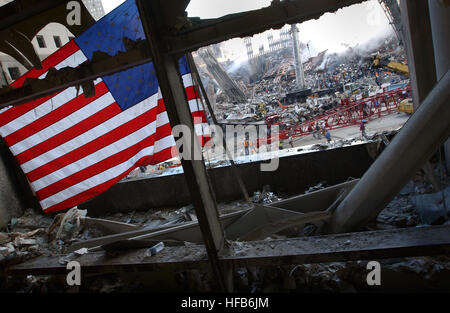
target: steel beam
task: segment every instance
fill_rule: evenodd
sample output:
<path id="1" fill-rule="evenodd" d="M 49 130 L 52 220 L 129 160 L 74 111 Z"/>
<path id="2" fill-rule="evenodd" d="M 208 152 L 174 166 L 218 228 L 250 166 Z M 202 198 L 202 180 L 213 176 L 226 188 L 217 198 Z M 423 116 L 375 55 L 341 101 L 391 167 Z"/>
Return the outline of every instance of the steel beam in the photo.
<path id="1" fill-rule="evenodd" d="M 145 239 L 160 240 L 166 240 L 171 239 L 186 242 L 198 243 L 198 244 L 202 243 L 202 235 L 198 221 L 194 222 L 190 222 L 172 225 L 165 225 L 155 228 L 142 228 L 127 232 L 114 234 L 102 237 L 82 241 L 75 243 L 68 248 L 68 252 L 72 252 L 82 248 L 97 248 L 101 246 L 123 240 L 132 240 L 137 239 L 141 240 Z M 220 220 L 223 227 L 226 228 L 232 224 L 249 211 L 249 209 L 227 214 L 220 217 Z"/>
<path id="2" fill-rule="evenodd" d="M 196 210 L 197 216 L 212 269 L 222 290 L 226 292 L 226 279 L 220 266 L 218 254 L 223 252 L 225 245 L 225 235 L 220 220 L 214 194 L 209 181 L 200 145 L 197 139 L 192 117 L 179 70 L 178 57 L 162 52 L 160 17 L 163 16 L 156 2 L 137 0 L 138 5 L 147 39 L 149 43 L 156 72 L 172 128 L 179 125 L 187 126 L 192 134 L 190 141 L 184 143 L 184 149 L 188 148 L 191 153 L 191 160 L 180 158 L 183 168 L 192 200 Z M 200 158 L 195 160 L 194 156 Z"/>
<path id="3" fill-rule="evenodd" d="M 181 53 L 194 51 L 201 47 L 220 42 L 233 38 L 251 36 L 271 28 L 280 28 L 287 24 L 300 23 L 312 19 L 316 19 L 325 13 L 332 12 L 344 7 L 363 2 L 363 0 L 323 0 L 319 1 L 311 0 L 292 0 L 288 1 L 273 1 L 271 6 L 257 10 L 234 14 L 211 20 L 206 21 L 202 21 L 197 25 L 175 34 L 168 34 L 164 36 L 166 52 L 175 53 Z"/>
<path id="4" fill-rule="evenodd" d="M 450 6 L 448 2 L 431 0 L 428 0 L 430 14 L 430 18 L 433 42 L 435 58 L 436 71 L 437 79 L 440 79 L 450 67 L 450 38 L 448 35 L 448 31 L 450 28 Z M 448 140 L 444 145 L 444 150 L 446 162 L 445 163 L 448 175 L 450 175 L 450 140 Z"/>
<path id="5" fill-rule="evenodd" d="M 381 210 L 394 198 L 411 177 L 432 155 L 449 136 L 450 132 L 450 71 L 447 72 L 425 99 L 422 104 L 379 157 L 372 165 L 354 188 L 337 209 L 333 217 L 331 227 L 333 232 L 343 232 L 353 230 L 363 225 L 376 217 Z"/>
<path id="6" fill-rule="evenodd" d="M 362 2 L 364 0 L 348 0 L 342 1 L 334 0 L 312 1 L 294 0 L 281 2 L 262 9 L 236 14 L 213 20 L 204 21 L 197 26 L 191 27 L 175 35 L 165 31 L 161 45 L 165 52 L 173 54 L 190 52 L 207 45 L 224 41 L 235 37 L 251 35 L 273 28 L 280 28 L 287 23 L 298 23 L 318 17 L 327 12 L 331 12 L 343 7 Z M 80 72 L 80 77 L 76 79 L 66 80 L 62 83 L 55 83 L 46 92 L 41 90 L 36 92 L 28 88 L 6 94 L 4 98 L 0 97 L 2 107 L 21 104 L 84 82 L 93 80 L 101 76 L 109 75 L 150 61 L 149 59 L 141 60 L 136 60 L 130 53 L 128 65 L 124 65 L 118 57 L 119 64 L 112 64 L 107 70 L 101 73 L 89 71 L 84 73 Z M 66 1 L 58 0 L 57 2 L 47 1 L 42 2 L 38 8 L 28 8 L 21 14 L 16 7 L 11 6 L 10 10 L 15 13 L 14 18 L 0 25 L 6 27 L 47 10 Z M 164 11 L 162 16 L 171 15 L 167 11 L 170 6 L 161 2 Z M 110 57 L 115 62 L 116 57 Z"/>
<path id="7" fill-rule="evenodd" d="M 150 62 L 152 61 L 147 50 L 142 48 L 138 43 L 136 47 L 124 52 L 119 52 L 116 56 L 102 55 L 100 58 L 95 56 L 91 62 L 86 62 L 75 68 L 68 67 L 61 69 L 54 74 L 50 75 L 43 79 L 30 79 L 32 81 L 19 88 L 11 88 L 3 91 L 0 95 L 0 109 L 9 106 L 16 106 L 38 98 L 46 96 L 65 89 L 72 86 L 80 85 L 84 83 L 92 81 L 100 77 L 111 75 L 117 72 Z"/>
<path id="8" fill-rule="evenodd" d="M 429 9 L 427 0 L 418 0 L 412 1 L 402 0 L 400 3 L 403 23 L 402 34 L 405 41 L 405 46 L 407 54 L 413 97 L 414 106 L 417 108 L 422 102 L 437 82 L 436 77 L 435 59 L 433 45 L 433 41 L 431 29 Z"/>
<path id="9" fill-rule="evenodd" d="M 390 258 L 426 256 L 448 254 L 450 250 L 450 225 L 418 228 L 408 228 L 322 236 L 266 241 L 246 242 L 232 247 L 230 255 L 222 259 L 223 262 L 236 268 L 250 266 L 275 266 L 363 260 L 374 260 Z M 122 271 L 131 272 L 146 272 L 165 269 L 176 271 L 191 269 L 204 269 L 208 263 L 205 257 L 205 247 L 200 244 L 180 247 L 167 247 L 157 254 L 151 257 L 145 257 L 146 249 L 134 249 L 110 255 L 105 252 L 88 253 L 76 259 L 81 265 L 81 272 L 86 273 L 117 273 Z M 7 275 L 14 276 L 37 275 L 67 275 L 66 265 L 62 265 L 58 262 L 61 256 L 48 257 L 44 256 L 10 267 L 7 271 Z"/>
<path id="10" fill-rule="evenodd" d="M 214 124 L 218 126 L 219 124 L 214 111 L 212 107 L 206 91 L 202 82 L 195 63 L 193 58 L 191 54 L 188 54 L 187 58 L 192 72 L 194 82 L 196 82 L 200 89 L 204 97 L 205 102 L 209 112 Z M 243 194 L 244 198 L 247 202 L 251 202 L 245 185 L 234 161 L 231 153 L 228 148 L 225 136 L 222 133 L 222 143 L 225 150 L 231 166 L 231 169 L 236 179 Z"/>

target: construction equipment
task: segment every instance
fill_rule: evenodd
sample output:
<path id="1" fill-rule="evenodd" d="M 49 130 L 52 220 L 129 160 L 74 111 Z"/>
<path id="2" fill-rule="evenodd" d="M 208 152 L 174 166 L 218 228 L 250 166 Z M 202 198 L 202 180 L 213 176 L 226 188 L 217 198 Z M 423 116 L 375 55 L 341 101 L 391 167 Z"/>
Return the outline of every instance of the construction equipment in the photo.
<path id="1" fill-rule="evenodd" d="M 414 107 L 413 103 L 412 98 L 406 98 L 400 102 L 398 106 L 398 110 L 399 112 L 403 112 L 409 114 L 413 114 L 414 112 Z"/>
<path id="2" fill-rule="evenodd" d="M 338 110 L 333 110 L 327 111 L 324 115 L 317 117 L 313 120 L 304 122 L 291 127 L 281 121 L 279 115 L 275 114 L 266 117 L 266 123 L 268 126 L 277 125 L 279 128 L 277 133 L 268 135 L 267 138 L 259 138 L 256 145 L 258 148 L 263 145 L 282 140 L 288 139 L 289 137 L 296 138 L 309 135 L 316 124 L 324 125 L 327 130 L 331 130 L 360 124 L 361 120 L 373 120 L 388 115 L 393 114 L 397 112 L 399 103 L 411 92 L 411 87 L 407 85 L 405 86 L 350 102 Z"/>
<path id="3" fill-rule="evenodd" d="M 377 55 L 374 59 L 372 65 L 373 68 L 385 68 L 407 77 L 409 77 L 409 70 L 408 65 L 398 62 L 386 60 L 381 57 L 382 56 Z M 403 112 L 409 114 L 414 113 L 414 107 L 411 99 L 405 99 L 399 103 L 398 108 L 398 112 Z"/>
<path id="4" fill-rule="evenodd" d="M 377 55 L 374 59 L 372 65 L 373 68 L 385 68 L 395 72 L 403 75 L 409 77 L 409 70 L 408 65 L 399 62 L 391 61 L 383 59 L 382 58 L 381 56 Z"/>

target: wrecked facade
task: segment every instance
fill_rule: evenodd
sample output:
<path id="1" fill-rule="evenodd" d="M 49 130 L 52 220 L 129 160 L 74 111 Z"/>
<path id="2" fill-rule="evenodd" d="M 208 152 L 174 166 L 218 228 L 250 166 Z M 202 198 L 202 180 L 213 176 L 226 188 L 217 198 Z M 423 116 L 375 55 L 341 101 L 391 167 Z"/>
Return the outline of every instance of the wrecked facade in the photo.
<path id="1" fill-rule="evenodd" d="M 407 30 L 403 47 L 396 37 L 385 38 L 370 48 L 354 47 L 339 55 L 322 52 L 303 63 L 306 92 L 299 95 L 290 33 L 285 32 L 279 44 L 272 41 L 271 50 L 251 57 L 249 63 L 230 73 L 228 64 L 216 62 L 214 48 L 202 51 L 197 49 L 235 37 L 245 37 L 268 29 L 301 22 L 361 1 L 335 1 L 311 2 L 306 10 L 298 1 L 274 1 L 269 7 L 210 21 L 182 18 L 188 2 L 175 4 L 159 1 L 135 1 L 147 37 L 141 41 L 124 43 L 125 50 L 113 55 L 97 52 L 91 60 L 78 68 L 65 68 L 40 81 L 30 81 L 23 87 L 2 89 L 0 102 L 4 108 L 75 85 L 93 93 L 92 80 L 152 60 L 171 125 L 184 124 L 195 133 L 188 99 L 179 75 L 177 54 L 197 51 L 198 74 L 192 69 L 193 81 L 203 85 L 201 104 L 209 120 L 216 119 L 220 125 L 247 125 L 278 126 L 280 131 L 261 133 L 251 149 L 241 143 L 247 139 L 237 137 L 238 145 L 232 160 L 223 161 L 212 155 L 212 147 L 193 140 L 191 148 L 203 155 L 202 160 L 188 160 L 176 157 L 162 163 L 137 168 L 105 193 L 59 213 L 44 216 L 24 176 L 6 146 L 2 144 L 0 231 L 1 290 L 8 292 L 98 292 L 168 291 L 283 292 L 434 291 L 449 290 L 449 256 L 448 149 L 446 143 L 450 129 L 448 58 L 444 63 L 441 54 L 448 55 L 449 38 L 438 37 L 445 23 L 442 11 L 448 13 L 448 5 L 436 8 L 427 1 L 401 2 L 402 20 Z M 421 5 L 426 7 L 433 37 L 429 45 L 417 43 L 415 20 L 423 11 Z M 408 62 L 411 76 L 370 66 L 376 54 L 400 63 Z M 67 275 L 67 263 L 79 261 L 86 284 L 72 288 L 59 278 Z M 374 290 L 366 281 L 368 261 L 380 261 L 383 271 L 383 285 Z M 398 112 L 398 104 L 410 98 L 414 100 L 414 115 Z M 259 171 L 260 166 L 279 158 L 279 168 L 273 172 Z M 434 83 L 428 89 L 421 73 L 434 67 Z M 17 7 L 0 7 L 16 14 L 17 21 L 31 19 Z M 6 21 L 1 27 L 12 28 L 18 23 Z M 157 188 L 168 191 L 165 197 L 157 196 Z M 360 124 L 367 125 L 369 135 L 362 132 Z M 61 1 L 42 10 L 66 4 Z M 267 145 L 278 149 L 261 152 Z M 332 132 L 328 139 L 321 129 Z M 432 58 L 424 49 L 433 49 Z"/>

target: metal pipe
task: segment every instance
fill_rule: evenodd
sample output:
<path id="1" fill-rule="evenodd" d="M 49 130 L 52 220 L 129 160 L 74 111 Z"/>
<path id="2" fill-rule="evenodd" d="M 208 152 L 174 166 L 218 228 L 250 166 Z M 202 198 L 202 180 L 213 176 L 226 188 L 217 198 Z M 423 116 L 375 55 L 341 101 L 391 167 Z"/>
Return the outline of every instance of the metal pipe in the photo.
<path id="1" fill-rule="evenodd" d="M 450 135 L 450 71 L 447 72 L 425 99 L 422 104 L 395 137 L 391 143 L 363 176 L 361 180 L 338 207 L 330 223 L 330 232 L 343 232 L 355 230 L 375 218 L 379 213 L 398 193 L 410 179 L 413 174 L 423 165 Z"/>

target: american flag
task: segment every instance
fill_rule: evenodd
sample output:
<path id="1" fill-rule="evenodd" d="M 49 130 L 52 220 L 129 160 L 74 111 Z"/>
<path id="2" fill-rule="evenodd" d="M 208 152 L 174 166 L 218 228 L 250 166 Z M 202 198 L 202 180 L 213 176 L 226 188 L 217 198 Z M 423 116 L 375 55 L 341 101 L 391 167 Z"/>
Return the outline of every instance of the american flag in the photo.
<path id="1" fill-rule="evenodd" d="M 73 207 L 105 191 L 126 176 L 135 168 L 142 165 L 157 164 L 174 157 L 175 143 L 152 62 L 111 75 L 99 78 L 95 82 L 95 96 L 86 98 L 81 90 L 71 87 L 56 93 L 4 111 L 0 113 L 0 134 L 5 140 L 27 177 L 44 211 L 50 213 Z M 91 60 L 94 51 L 102 51 L 114 56 L 120 51 L 126 51 L 122 38 L 126 37 L 134 41 L 145 38 L 145 36 L 135 0 L 128 0 L 109 14 L 100 20 L 81 35 L 68 43 L 42 62 L 43 69 L 32 69 L 12 84 L 13 87 L 21 87 L 27 77 L 44 78 L 50 68 L 76 67 L 86 61 Z M 184 57 L 179 60 L 180 70 L 197 132 L 203 144 L 208 141 L 207 121 L 204 112 L 198 104 L 198 91 L 193 83 L 186 57 Z"/>

